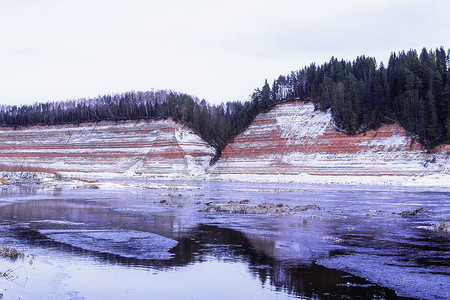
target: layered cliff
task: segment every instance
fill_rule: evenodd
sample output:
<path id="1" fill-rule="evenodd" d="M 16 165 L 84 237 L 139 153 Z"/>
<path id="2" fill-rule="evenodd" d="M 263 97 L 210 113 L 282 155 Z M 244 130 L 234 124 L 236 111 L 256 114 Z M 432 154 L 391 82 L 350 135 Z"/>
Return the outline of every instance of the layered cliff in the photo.
<path id="1" fill-rule="evenodd" d="M 450 174 L 450 147 L 444 146 L 428 154 L 418 142 L 413 139 L 398 124 L 384 125 L 379 129 L 356 135 L 348 135 L 335 129 L 330 112 L 316 111 L 312 103 L 294 102 L 279 105 L 269 112 L 260 114 L 250 126 L 222 151 L 222 157 L 209 173 L 219 178 L 241 180 L 267 180 L 270 176 L 274 181 L 279 180 L 315 182 L 325 179 L 326 182 L 340 182 L 337 177 L 358 178 L 361 182 L 361 176 L 381 177 L 386 176 L 399 178 L 403 176 L 411 177 Z"/>
<path id="2" fill-rule="evenodd" d="M 35 126 L 14 128 L 0 128 L 0 167 L 9 170 L 50 170 L 65 174 L 102 177 L 129 177 L 135 175 L 164 179 L 197 179 L 288 182 L 321 183 L 417 184 L 421 185 L 434 184 L 447 185 L 450 180 L 450 146 L 446 145 L 428 153 L 397 124 L 384 125 L 379 129 L 351 136 L 336 130 L 330 113 L 315 110 L 312 103 L 293 102 L 278 105 L 268 113 L 259 114 L 251 125 L 222 151 L 222 156 L 212 168 L 209 163 L 214 154 L 214 149 L 186 127 L 169 119 L 162 120 L 86 123 L 78 125 Z"/>
<path id="3" fill-rule="evenodd" d="M 63 173 L 84 173 L 88 175 L 113 176 L 128 176 L 136 174 L 141 174 L 164 178 L 178 178 L 187 176 L 204 174 L 205 170 L 214 154 L 214 149 L 186 127 L 168 119 L 161 120 L 113 122 L 86 123 L 79 125 L 36 126 L 13 128 L 0 128 L 0 163 L 3 167 L 29 169 L 49 169 Z"/>

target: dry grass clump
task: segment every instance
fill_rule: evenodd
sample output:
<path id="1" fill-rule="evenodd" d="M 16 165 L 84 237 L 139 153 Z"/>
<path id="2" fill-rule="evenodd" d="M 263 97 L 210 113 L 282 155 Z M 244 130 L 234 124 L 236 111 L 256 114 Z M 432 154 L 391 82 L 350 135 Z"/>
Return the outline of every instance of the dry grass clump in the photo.
<path id="1" fill-rule="evenodd" d="M 449 223 L 445 221 L 442 221 L 436 224 L 433 224 L 431 227 L 432 230 L 438 232 L 449 232 L 450 228 L 450 224 Z"/>
<path id="2" fill-rule="evenodd" d="M 0 172 L 14 172 L 19 173 L 23 172 L 42 173 L 53 174 L 58 180 L 62 180 L 62 175 L 58 173 L 55 169 L 49 168 L 37 167 L 18 165 L 6 165 L 0 164 Z"/>
<path id="3" fill-rule="evenodd" d="M 100 181 L 96 179 L 89 179 L 78 177 L 73 177 L 70 179 L 75 180 L 88 183 L 97 183 Z"/>
<path id="4" fill-rule="evenodd" d="M 0 178 L 0 184 L 8 185 L 11 183 L 5 178 Z"/>
<path id="5" fill-rule="evenodd" d="M 6 165 L 0 164 L 0 172 L 35 172 L 46 173 L 57 174 L 56 170 L 49 168 L 37 167 L 18 165 Z"/>
<path id="6" fill-rule="evenodd" d="M 24 253 L 20 251 L 13 247 L 1 246 L 0 249 L 0 256 L 4 258 L 9 258 L 13 260 L 15 260 L 18 258 L 22 258 L 24 257 Z"/>

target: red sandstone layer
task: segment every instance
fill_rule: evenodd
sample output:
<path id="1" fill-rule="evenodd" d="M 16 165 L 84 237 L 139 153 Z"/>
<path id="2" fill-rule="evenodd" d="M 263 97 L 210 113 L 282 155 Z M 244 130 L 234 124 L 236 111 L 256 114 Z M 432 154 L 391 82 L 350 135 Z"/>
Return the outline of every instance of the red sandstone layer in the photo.
<path id="1" fill-rule="evenodd" d="M 46 168 L 61 172 L 99 172 L 122 173 L 127 172 L 148 174 L 171 175 L 191 175 L 196 172 L 203 173 L 214 153 L 213 149 L 205 142 L 186 127 L 169 120 L 153 120 L 136 122 L 131 121 L 115 123 L 111 122 L 89 123 L 78 125 L 35 126 L 16 128 L 0 128 L 0 164 L 6 166 L 22 166 L 30 168 Z"/>
<path id="2" fill-rule="evenodd" d="M 226 146 L 222 153 L 222 157 L 214 168 L 209 171 L 214 175 L 235 174 L 296 175 L 300 174 L 319 175 L 404 175 L 409 176 L 434 173 L 450 172 L 448 146 L 443 146 L 431 154 L 427 154 L 418 141 L 413 139 L 398 124 L 384 125 L 378 129 L 355 135 L 348 135 L 335 129 L 330 113 L 315 111 L 313 104 L 300 102 L 280 104 L 270 112 L 258 115 L 248 129 L 235 138 L 233 142 Z"/>

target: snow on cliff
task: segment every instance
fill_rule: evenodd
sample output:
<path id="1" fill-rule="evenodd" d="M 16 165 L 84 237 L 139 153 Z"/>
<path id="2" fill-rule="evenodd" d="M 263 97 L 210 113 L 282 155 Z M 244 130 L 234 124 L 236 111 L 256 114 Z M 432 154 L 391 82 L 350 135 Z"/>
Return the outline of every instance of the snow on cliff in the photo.
<path id="1" fill-rule="evenodd" d="M 214 155 L 214 150 L 197 135 L 184 126 L 169 120 L 85 123 L 80 125 L 36 126 L 13 128 L 0 128 L 0 165 L 8 167 L 18 167 L 18 171 L 34 168 L 52 169 L 65 175 L 106 177 L 131 177 L 135 175 L 164 179 L 197 179 L 286 182 L 318 183 L 426 185 L 450 185 L 450 145 L 442 146 L 431 153 L 426 153 L 418 142 L 414 140 L 397 124 L 384 125 L 377 130 L 351 136 L 336 130 L 330 112 L 315 111 L 313 104 L 301 102 L 280 104 L 269 112 L 259 114 L 251 125 L 222 151 L 222 156 L 214 167 L 209 167 L 209 162 Z"/>
<path id="2" fill-rule="evenodd" d="M 405 130 L 396 124 L 384 125 L 377 130 L 351 136 L 336 130 L 330 112 L 316 111 L 312 103 L 294 102 L 279 105 L 267 113 L 259 114 L 250 126 L 222 151 L 222 157 L 215 166 L 208 171 L 215 179 L 254 181 L 289 181 L 309 183 L 346 183 L 391 184 L 450 185 L 450 147 L 446 146 L 432 153 L 426 153 L 419 143 L 406 134 Z"/>
<path id="3" fill-rule="evenodd" d="M 184 178 L 194 175 L 203 175 L 214 153 L 214 149 L 186 127 L 169 120 L 149 120 L 151 121 L 104 122 L 73 125 L 38 126 L 0 129 L 0 164 L 6 166 L 22 166 L 26 168 L 43 168 L 65 173 L 105 176 L 129 176 L 137 174 L 141 174 L 163 178 Z"/>

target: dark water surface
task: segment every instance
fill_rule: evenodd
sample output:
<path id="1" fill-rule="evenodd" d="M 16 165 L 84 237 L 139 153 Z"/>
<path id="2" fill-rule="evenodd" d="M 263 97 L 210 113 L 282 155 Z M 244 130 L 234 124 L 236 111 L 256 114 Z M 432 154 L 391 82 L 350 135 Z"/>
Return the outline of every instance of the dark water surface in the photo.
<path id="1" fill-rule="evenodd" d="M 289 299 L 296 298 L 329 299 L 392 299 L 400 296 L 427 299 L 450 299 L 450 246 L 449 233 L 432 231 L 430 226 L 443 220 L 450 220 L 450 189 L 442 189 L 345 186 L 321 186 L 227 183 L 169 183 L 154 189 L 78 190 L 50 191 L 7 189 L 0 193 L 0 244 L 17 247 L 29 255 L 14 262 L 4 258 L 0 259 L 0 271 L 11 269 L 17 277 L 14 281 L 0 278 L 5 299 L 193 299 Z M 310 205 L 313 209 L 287 214 L 271 212 L 267 215 L 217 212 L 203 212 L 209 205 L 226 204 L 231 200 L 249 207 L 270 202 L 281 207 Z"/>

